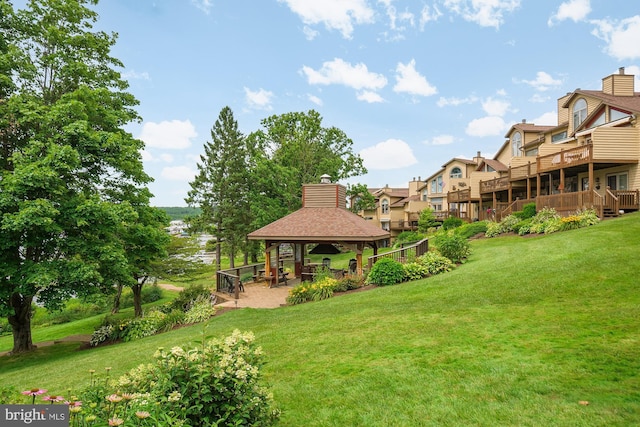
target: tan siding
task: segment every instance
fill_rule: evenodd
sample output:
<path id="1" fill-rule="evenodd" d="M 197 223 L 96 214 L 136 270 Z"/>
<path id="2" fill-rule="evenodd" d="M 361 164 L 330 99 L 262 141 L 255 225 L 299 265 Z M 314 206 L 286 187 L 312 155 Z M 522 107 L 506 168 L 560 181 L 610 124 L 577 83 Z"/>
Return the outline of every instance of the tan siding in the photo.
<path id="1" fill-rule="evenodd" d="M 592 134 L 593 150 L 593 155 L 596 160 L 601 159 L 640 160 L 640 130 L 636 128 L 602 128 L 594 129 Z"/>
<path id="2" fill-rule="evenodd" d="M 569 109 L 561 107 L 564 104 L 571 94 L 568 94 L 558 99 L 557 103 L 558 117 L 558 124 L 560 124 L 565 123 L 569 121 Z"/>
<path id="3" fill-rule="evenodd" d="M 303 186 L 304 202 L 304 207 L 335 207 L 346 208 L 346 190 L 344 186 L 336 184 L 308 184 Z"/>
<path id="4" fill-rule="evenodd" d="M 508 166 L 510 164 L 511 158 L 511 145 L 507 144 L 504 150 L 502 150 L 495 159 Z"/>
<path id="5" fill-rule="evenodd" d="M 617 96 L 633 96 L 634 92 L 634 75 L 620 74 L 614 74 L 603 79 L 603 92 L 609 94 Z"/>
<path id="6" fill-rule="evenodd" d="M 470 177 L 471 196 L 474 200 L 480 197 L 480 181 L 486 181 L 500 177 L 497 172 L 476 172 Z"/>

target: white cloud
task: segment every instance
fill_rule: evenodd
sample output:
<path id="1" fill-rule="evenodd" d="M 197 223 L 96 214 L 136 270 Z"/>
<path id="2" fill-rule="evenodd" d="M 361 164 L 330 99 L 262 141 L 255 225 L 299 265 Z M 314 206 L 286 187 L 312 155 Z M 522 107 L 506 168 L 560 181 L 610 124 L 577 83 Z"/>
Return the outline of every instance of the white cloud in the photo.
<path id="1" fill-rule="evenodd" d="M 530 102 L 535 103 L 542 103 L 546 102 L 550 100 L 550 97 L 546 96 L 543 96 L 539 93 L 535 93 L 529 100 Z"/>
<path id="2" fill-rule="evenodd" d="M 193 180 L 196 175 L 196 171 L 187 166 L 176 166 L 172 167 L 166 167 L 162 169 L 161 176 L 166 179 L 173 181 L 179 181 L 188 182 Z"/>
<path id="3" fill-rule="evenodd" d="M 410 146 L 404 141 L 396 139 L 389 139 L 372 146 L 361 150 L 359 154 L 363 159 L 365 167 L 370 170 L 384 170 L 397 169 L 407 167 L 417 163 L 417 161 Z"/>
<path id="4" fill-rule="evenodd" d="M 477 24 L 484 27 L 493 27 L 498 28 L 504 21 L 504 14 L 511 12 L 520 6 L 520 0 L 444 0 L 444 6 L 453 12 L 461 16 L 466 20 Z"/>
<path id="5" fill-rule="evenodd" d="M 403 31 L 407 28 L 402 23 L 407 23 L 411 27 L 415 27 L 415 17 L 413 13 L 406 11 L 402 12 L 398 12 L 396 8 L 392 4 L 390 1 L 380 1 L 380 3 L 384 3 L 386 10 L 387 15 L 390 21 L 389 25 L 392 30 L 397 31 Z"/>
<path id="6" fill-rule="evenodd" d="M 431 145 L 447 145 L 452 144 L 455 140 L 455 138 L 451 135 L 439 135 L 432 138 L 431 141 L 425 141 L 426 144 Z"/>
<path id="7" fill-rule="evenodd" d="M 202 11 L 206 14 L 209 14 L 210 10 L 212 6 L 212 0 L 191 0 L 191 2 L 194 6 Z"/>
<path id="8" fill-rule="evenodd" d="M 453 97 L 451 98 L 447 98 L 441 97 L 437 102 L 438 107 L 452 106 L 457 106 L 467 104 L 471 104 L 477 102 L 478 98 L 474 96 L 464 98 L 457 98 Z"/>
<path id="9" fill-rule="evenodd" d="M 420 14 L 419 25 L 421 30 L 423 30 L 426 24 L 433 21 L 437 21 L 442 14 L 435 4 L 432 11 L 428 5 L 425 5 L 422 10 Z"/>
<path id="10" fill-rule="evenodd" d="M 490 97 L 482 103 L 482 107 L 485 112 L 490 116 L 504 116 L 508 110 L 510 105 L 508 101 L 494 99 Z"/>
<path id="11" fill-rule="evenodd" d="M 384 102 L 384 100 L 378 93 L 371 91 L 365 91 L 367 90 L 358 92 L 356 96 L 358 100 L 363 101 L 370 103 L 379 103 Z"/>
<path id="12" fill-rule="evenodd" d="M 307 97 L 311 102 L 319 106 L 322 106 L 323 104 L 323 100 L 318 97 L 314 95 L 308 94 Z"/>
<path id="13" fill-rule="evenodd" d="M 365 64 L 361 63 L 353 65 L 339 58 L 336 58 L 332 61 L 323 62 L 322 68 L 317 71 L 307 66 L 303 66 L 302 71 L 306 76 L 308 83 L 313 85 L 318 84 L 326 85 L 333 84 L 340 84 L 358 90 L 362 89 L 377 90 L 383 88 L 387 83 L 387 79 L 381 74 L 370 72 Z"/>
<path id="14" fill-rule="evenodd" d="M 160 159 L 164 162 L 168 163 L 172 163 L 174 159 L 174 158 L 172 155 L 167 153 L 164 153 L 160 155 Z"/>
<path id="15" fill-rule="evenodd" d="M 303 23 L 307 25 L 324 24 L 327 29 L 332 30 L 338 30 L 344 38 L 350 39 L 354 30 L 354 25 L 361 24 L 366 24 L 374 22 L 374 10 L 369 7 L 366 0 L 278 0 L 284 3 L 295 13 L 302 19 Z"/>
<path id="16" fill-rule="evenodd" d="M 425 77 L 420 74 L 415 68 L 415 59 L 413 59 L 407 64 L 398 63 L 396 70 L 396 84 L 393 89 L 395 92 L 402 93 L 408 93 L 412 95 L 429 96 L 433 95 L 437 93 L 437 89 L 428 82 Z"/>
<path id="17" fill-rule="evenodd" d="M 135 70 L 132 70 L 122 73 L 122 77 L 127 80 L 136 79 L 143 80 L 147 80 L 147 81 L 151 80 L 148 72 L 136 72 Z"/>
<path id="18" fill-rule="evenodd" d="M 547 24 L 551 26 L 558 22 L 570 19 L 575 22 L 584 20 L 591 11 L 590 0 L 570 0 L 561 4 L 555 14 L 550 17 Z"/>
<path id="19" fill-rule="evenodd" d="M 315 30 L 314 31 L 311 27 L 305 26 L 304 25 L 303 32 L 304 34 L 306 39 L 309 40 L 313 40 L 318 36 L 319 32 Z"/>
<path id="20" fill-rule="evenodd" d="M 557 113 L 554 111 L 550 111 L 552 112 L 547 112 L 538 117 L 533 120 L 533 123 L 537 125 L 550 125 L 554 126 L 557 125 Z"/>
<path id="21" fill-rule="evenodd" d="M 475 119 L 470 122 L 465 130 L 467 135 L 476 137 L 499 136 L 503 134 L 507 129 L 507 125 L 502 117 L 494 116 L 489 116 L 478 119 Z"/>
<path id="22" fill-rule="evenodd" d="M 154 160 L 153 156 L 148 150 L 144 149 L 140 151 L 140 152 L 142 159 L 143 162 L 150 162 Z"/>
<path id="23" fill-rule="evenodd" d="M 246 87 L 244 87 L 245 95 L 245 99 L 250 108 L 256 109 L 267 110 L 271 110 L 271 104 L 274 94 L 261 88 L 257 91 L 253 91 Z"/>
<path id="24" fill-rule="evenodd" d="M 145 142 L 147 147 L 163 149 L 184 149 L 191 146 L 191 139 L 198 136 L 192 123 L 188 120 L 184 121 L 176 120 L 170 121 L 163 121 L 159 123 L 149 122 L 144 123 L 139 139 Z"/>
<path id="25" fill-rule="evenodd" d="M 535 80 L 523 80 L 523 82 L 531 86 L 535 89 L 539 91 L 545 91 L 554 88 L 558 88 L 562 84 L 562 80 L 555 79 L 547 73 L 543 71 L 537 71 Z"/>
<path id="26" fill-rule="evenodd" d="M 639 87 L 640 89 L 640 68 L 639 66 L 631 65 L 633 66 L 629 66 L 625 67 L 625 73 L 629 74 L 633 74 L 635 77 L 635 83 L 634 87 L 637 89 L 635 89 L 637 92 Z"/>
<path id="27" fill-rule="evenodd" d="M 621 60 L 635 59 L 640 58 L 640 43 L 637 42 L 640 40 L 640 15 L 637 15 L 620 21 L 598 20 L 590 21 L 597 26 L 592 32 L 593 35 L 605 41 L 607 44 L 605 52 L 616 59 Z"/>

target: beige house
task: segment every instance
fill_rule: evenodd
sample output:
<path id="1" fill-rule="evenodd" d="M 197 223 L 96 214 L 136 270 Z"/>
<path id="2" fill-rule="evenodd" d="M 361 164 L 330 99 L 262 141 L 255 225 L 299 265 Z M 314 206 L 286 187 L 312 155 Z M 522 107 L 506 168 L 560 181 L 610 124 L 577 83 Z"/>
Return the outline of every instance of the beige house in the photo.
<path id="1" fill-rule="evenodd" d="M 447 191 L 447 202 L 451 204 L 466 200 L 477 209 L 479 220 L 492 213 L 498 219 L 516 210 L 521 210 L 524 204 L 535 202 L 538 210 L 550 206 L 562 214 L 567 215 L 581 208 L 595 208 L 601 216 L 614 216 L 624 211 L 639 210 L 640 173 L 637 168 L 640 157 L 640 127 L 636 118 L 640 111 L 640 92 L 635 92 L 633 75 L 626 74 L 622 67 L 618 73 L 603 78 L 601 90 L 576 90 L 558 99 L 558 124 L 554 126 L 540 126 L 523 122 L 512 126 L 505 136 L 506 140 L 492 161 L 483 160 L 476 171 L 471 173 L 469 196 L 459 189 Z M 477 185 L 479 196 L 477 200 L 472 196 Z"/>

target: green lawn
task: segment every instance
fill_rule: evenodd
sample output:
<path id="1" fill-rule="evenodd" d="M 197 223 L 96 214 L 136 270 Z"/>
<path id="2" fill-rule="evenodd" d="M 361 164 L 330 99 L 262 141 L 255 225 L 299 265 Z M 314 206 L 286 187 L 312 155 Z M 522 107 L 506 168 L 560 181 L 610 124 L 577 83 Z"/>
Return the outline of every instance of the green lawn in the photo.
<path id="1" fill-rule="evenodd" d="M 452 272 L 424 280 L 337 297 L 325 301 L 269 310 L 246 309 L 229 312 L 211 320 L 205 330 L 203 326 L 185 328 L 134 342 L 80 352 L 65 344 L 42 349 L 26 358 L 0 357 L 0 384 L 16 386 L 20 391 L 39 386 L 61 394 L 89 382 L 88 370 L 112 367 L 112 377 L 150 359 L 157 347 L 192 346 L 205 335 L 222 336 L 236 328 L 253 331 L 266 353 L 265 377 L 283 414 L 281 426 L 621 426 L 640 425 L 640 289 L 637 277 L 640 270 L 640 215 L 632 214 L 585 229 L 528 238 L 512 236 L 472 241 L 473 253 L 468 262 Z"/>

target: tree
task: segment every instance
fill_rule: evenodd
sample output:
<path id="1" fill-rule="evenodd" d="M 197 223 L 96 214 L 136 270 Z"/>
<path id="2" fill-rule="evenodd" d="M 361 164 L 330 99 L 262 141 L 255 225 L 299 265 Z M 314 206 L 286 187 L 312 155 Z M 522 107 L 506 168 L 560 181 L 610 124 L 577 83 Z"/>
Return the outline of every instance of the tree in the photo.
<path id="1" fill-rule="evenodd" d="M 217 240 L 216 258 L 217 268 L 220 269 L 222 241 L 224 241 L 230 260 L 230 265 L 233 269 L 235 255 L 245 240 L 251 220 L 249 204 L 249 185 L 250 175 L 247 168 L 248 152 L 244 135 L 240 132 L 232 111 L 229 107 L 223 107 L 211 131 L 211 141 L 204 144 L 205 155 L 201 155 L 201 161 L 197 166 L 199 172 L 195 179 L 190 183 L 191 189 L 186 200 L 189 205 L 198 205 L 201 209 L 204 222 L 214 225 Z"/>
<path id="2" fill-rule="evenodd" d="M 421 233 L 427 233 L 430 228 L 440 225 L 436 219 L 433 211 L 429 206 L 420 212 L 418 223 L 418 231 Z"/>
<path id="3" fill-rule="evenodd" d="M 117 36 L 92 29 L 98 15 L 86 5 L 95 5 L 97 0 L 31 0 L 26 9 L 16 10 L 5 0 L 0 0 L 2 33 L 0 63 L 2 94 L 0 109 L 0 228 L 3 237 L 0 241 L 0 312 L 7 317 L 13 330 L 14 354 L 33 349 L 30 321 L 34 299 L 48 307 L 56 307 L 69 297 L 111 291 L 115 283 L 129 283 L 133 280 L 122 224 L 136 221 L 137 207 L 148 205 L 150 195 L 145 185 L 151 180 L 143 171 L 140 152 L 144 144 L 123 130 L 123 125 L 140 119 L 135 111 L 136 99 L 126 91 L 128 86 L 116 69 L 123 65 L 109 54 Z"/>
<path id="4" fill-rule="evenodd" d="M 349 201 L 349 210 L 354 213 L 357 213 L 364 210 L 370 210 L 375 209 L 375 198 L 368 189 L 365 184 L 355 184 L 351 185 L 347 185 L 346 194 Z"/>
<path id="5" fill-rule="evenodd" d="M 321 175 L 328 174 L 335 181 L 367 173 L 362 158 L 353 152 L 353 143 L 342 130 L 334 127 L 322 128 L 322 117 L 313 109 L 306 113 L 295 112 L 271 116 L 261 121 L 263 129 L 248 135 L 253 154 L 264 153 L 255 160 L 254 181 L 260 181 L 260 189 L 266 193 L 275 193 L 272 202 L 276 211 L 283 211 L 287 214 L 301 207 L 301 193 L 303 184 L 319 182 Z M 265 219 L 273 215 L 264 215 Z"/>

